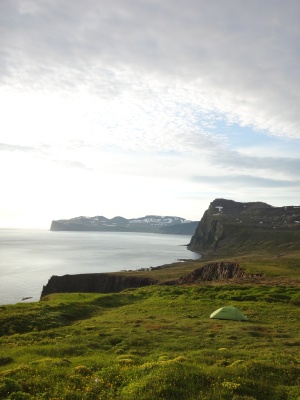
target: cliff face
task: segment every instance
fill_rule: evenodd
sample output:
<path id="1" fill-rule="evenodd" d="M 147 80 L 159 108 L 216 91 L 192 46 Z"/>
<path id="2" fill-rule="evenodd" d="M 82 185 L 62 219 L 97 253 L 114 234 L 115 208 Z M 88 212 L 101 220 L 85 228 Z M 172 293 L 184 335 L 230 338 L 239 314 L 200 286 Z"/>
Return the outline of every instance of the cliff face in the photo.
<path id="1" fill-rule="evenodd" d="M 158 283 L 152 279 L 130 276 L 120 276 L 101 273 L 92 273 L 90 274 L 64 275 L 65 276 L 52 276 L 43 288 L 41 297 L 53 293 L 66 293 L 79 292 L 106 293 L 119 292 L 125 289 L 132 288 L 136 288 L 144 286 L 149 286 Z"/>
<path id="2" fill-rule="evenodd" d="M 177 282 L 177 284 L 191 284 L 199 282 L 221 280 L 225 280 L 235 278 L 244 278 L 250 275 L 245 272 L 245 270 L 235 263 L 229 262 L 220 262 L 216 263 L 206 264 L 205 266 L 195 270 L 189 274 L 181 278 Z"/>
<path id="3" fill-rule="evenodd" d="M 281 207 L 273 207 L 265 203 L 260 202 L 242 203 L 224 199 L 216 199 L 211 203 L 209 207 L 205 212 L 190 242 L 188 248 L 193 251 L 215 254 L 232 253 L 239 251 L 250 251 L 264 249 L 286 248 L 293 249 L 299 248 L 300 242 L 300 207 L 291 206 Z"/>
<path id="4" fill-rule="evenodd" d="M 213 281 L 226 280 L 234 278 L 246 278 L 260 275 L 247 274 L 244 269 L 240 267 L 237 263 L 222 261 L 223 262 L 211 263 L 199 268 L 177 280 L 160 283 L 159 281 L 135 276 L 122 276 L 100 273 L 57 276 L 52 276 L 49 280 L 46 286 L 43 287 L 41 298 L 47 295 L 54 293 L 115 293 L 130 288 L 135 288 L 157 284 L 171 285 L 195 284 L 207 281 Z"/>

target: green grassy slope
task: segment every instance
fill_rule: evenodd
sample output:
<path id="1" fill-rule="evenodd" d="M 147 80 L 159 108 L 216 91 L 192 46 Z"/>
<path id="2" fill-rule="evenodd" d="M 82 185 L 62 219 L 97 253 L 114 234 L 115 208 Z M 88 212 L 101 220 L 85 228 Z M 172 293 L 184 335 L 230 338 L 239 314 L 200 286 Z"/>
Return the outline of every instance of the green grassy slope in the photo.
<path id="1" fill-rule="evenodd" d="M 265 251 L 279 251 L 297 250 L 300 246 L 300 230 L 298 229 L 293 230 L 264 227 L 252 227 L 228 223 L 223 225 L 226 232 L 226 236 L 222 241 L 222 246 L 215 251 L 224 254 L 235 254 L 238 252 L 252 251 L 256 250 Z"/>
<path id="2" fill-rule="evenodd" d="M 232 282 L 194 286 L 153 286 L 111 294 L 54 294 L 37 303 L 10 305 L 0 307 L 0 399 L 50 399 L 54 400 L 99 399 L 176 399 L 295 400 L 300 398 L 300 286 L 296 257 L 260 258 L 254 255 L 242 258 L 248 269 L 259 267 L 268 272 L 277 283 L 275 287 L 263 280 L 255 284 Z M 249 319 L 244 322 L 215 320 L 208 318 L 211 313 L 223 305 L 237 306 Z M 166 269 L 152 272 L 167 274 Z M 179 268 L 184 269 L 184 262 Z"/>
<path id="3" fill-rule="evenodd" d="M 285 207 L 273 207 L 267 204 L 259 202 L 253 203 L 241 203 L 230 200 L 222 199 L 215 199 L 209 206 L 205 212 L 190 242 L 189 247 L 192 250 L 207 254 L 218 254 L 224 256 L 234 255 L 241 252 L 266 251 L 297 251 L 300 247 L 300 207 L 289 206 Z"/>
<path id="4" fill-rule="evenodd" d="M 294 277 L 300 279 L 300 250 L 296 251 L 283 251 L 280 249 L 276 249 L 271 252 L 264 251 L 248 252 L 250 251 L 237 253 L 226 257 L 206 255 L 201 259 L 185 261 L 162 266 L 149 271 L 140 270 L 134 271 L 120 272 L 114 273 L 119 276 L 130 276 L 147 277 L 162 282 L 166 282 L 179 279 L 181 277 L 209 263 L 221 261 L 236 262 L 248 272 L 251 273 L 260 273 L 272 277 L 285 278 Z"/>

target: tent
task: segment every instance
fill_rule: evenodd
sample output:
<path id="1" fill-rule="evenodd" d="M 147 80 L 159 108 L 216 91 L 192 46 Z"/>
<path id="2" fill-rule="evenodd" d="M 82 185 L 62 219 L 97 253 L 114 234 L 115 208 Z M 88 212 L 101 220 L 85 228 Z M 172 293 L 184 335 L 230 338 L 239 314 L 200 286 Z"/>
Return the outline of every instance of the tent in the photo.
<path id="1" fill-rule="evenodd" d="M 238 320 L 237 321 L 247 320 L 247 317 L 243 315 L 243 314 L 238 308 L 231 306 L 225 306 L 220 308 L 213 312 L 210 316 L 210 318 L 215 319 Z"/>

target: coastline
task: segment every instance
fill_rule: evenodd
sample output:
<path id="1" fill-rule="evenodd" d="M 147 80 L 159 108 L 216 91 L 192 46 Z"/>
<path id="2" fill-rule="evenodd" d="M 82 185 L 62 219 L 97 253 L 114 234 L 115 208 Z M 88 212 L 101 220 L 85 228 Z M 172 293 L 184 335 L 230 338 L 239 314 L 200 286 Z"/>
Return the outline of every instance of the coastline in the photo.
<path id="1" fill-rule="evenodd" d="M 53 275 L 59 276 L 68 274 L 91 273 L 122 273 L 122 270 L 135 271 L 144 268 L 154 268 L 175 262 L 179 259 L 188 259 L 199 256 L 193 252 L 189 251 L 185 244 L 191 237 L 184 235 L 140 234 L 129 233 L 83 232 L 52 232 L 44 230 L 12 230 L 1 229 L 0 234 L 0 239 L 2 243 L 0 250 L 0 305 L 20 303 L 23 298 L 33 297 L 22 301 L 27 302 L 38 301 L 43 287 Z"/>

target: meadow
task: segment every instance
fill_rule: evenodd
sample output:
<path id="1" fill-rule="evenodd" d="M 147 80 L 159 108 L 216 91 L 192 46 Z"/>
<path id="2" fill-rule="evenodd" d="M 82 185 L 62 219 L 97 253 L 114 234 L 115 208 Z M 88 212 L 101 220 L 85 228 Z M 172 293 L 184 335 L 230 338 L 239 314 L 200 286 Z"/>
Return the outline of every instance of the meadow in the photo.
<path id="1" fill-rule="evenodd" d="M 158 285 L 108 294 L 75 293 L 69 294 L 52 294 L 35 303 L 23 303 L 0 306 L 0 399 L 23 400 L 28 399 L 41 400 L 118 399 L 131 400 L 142 399 L 261 400 L 300 400 L 300 305 L 299 258 L 295 255 L 264 258 L 260 255 L 247 256 L 242 257 L 248 270 L 265 271 L 267 277 L 255 283 L 231 280 L 226 282 L 211 282 L 187 286 Z M 248 318 L 247 322 L 209 319 L 212 312 L 225 305 L 236 305 Z M 174 264 L 173 276 L 200 266 L 201 262 Z M 172 276 L 172 266 L 164 270 L 150 271 L 161 276 Z"/>

